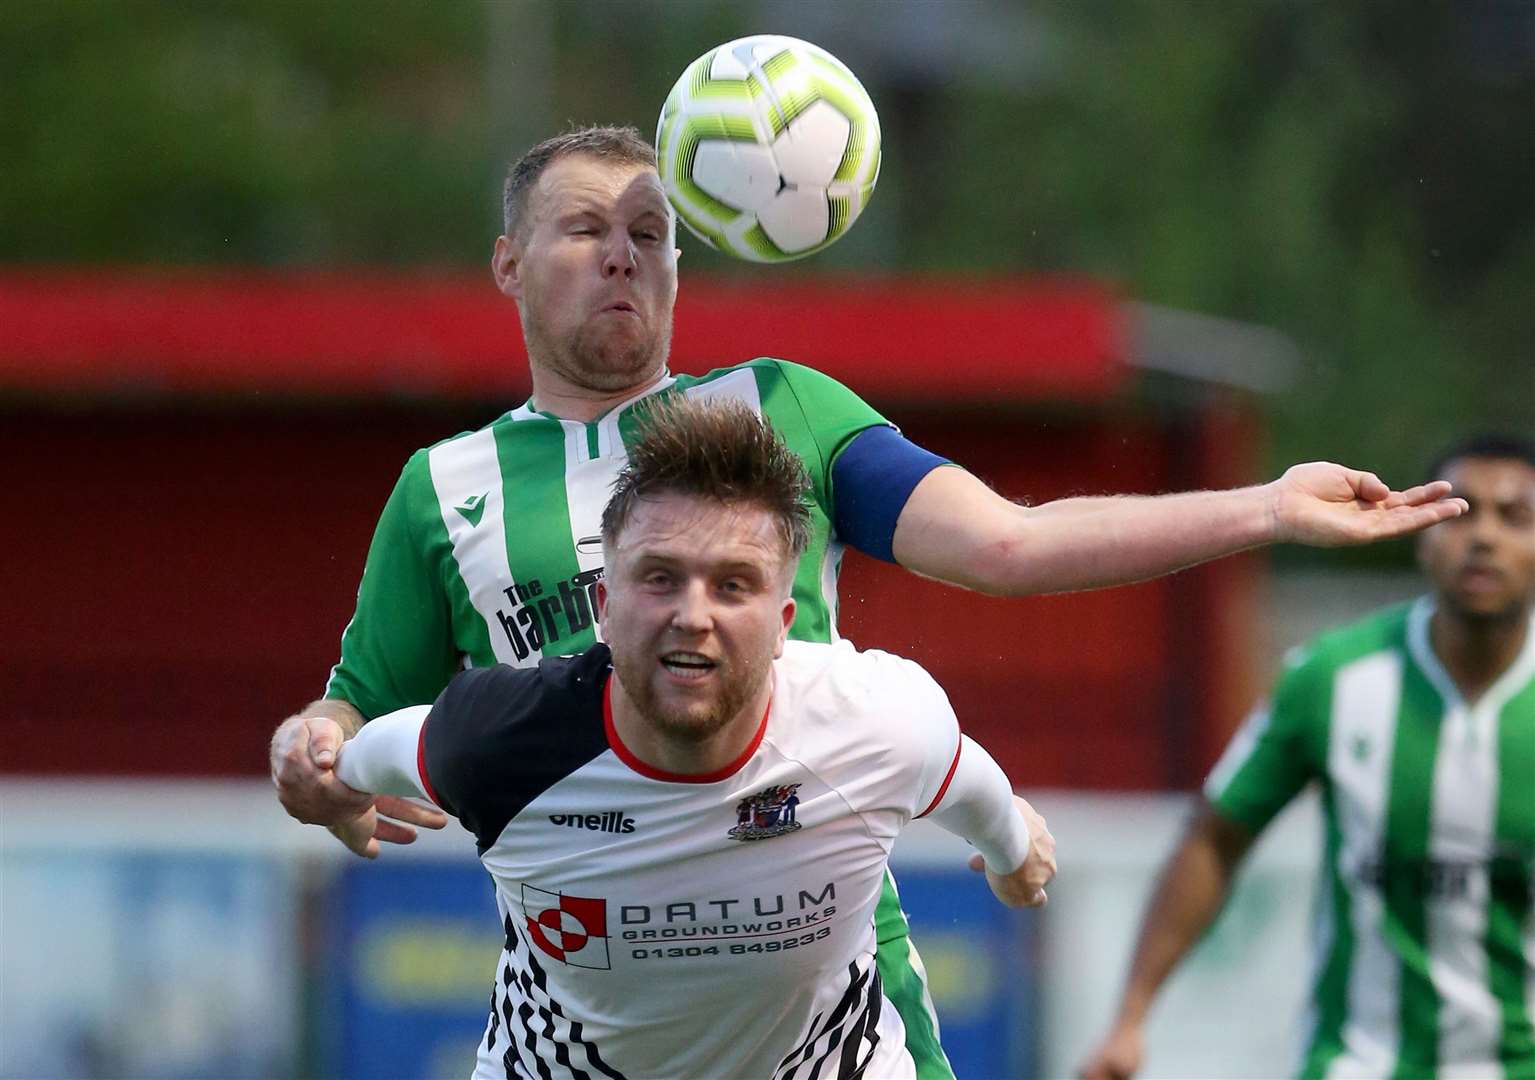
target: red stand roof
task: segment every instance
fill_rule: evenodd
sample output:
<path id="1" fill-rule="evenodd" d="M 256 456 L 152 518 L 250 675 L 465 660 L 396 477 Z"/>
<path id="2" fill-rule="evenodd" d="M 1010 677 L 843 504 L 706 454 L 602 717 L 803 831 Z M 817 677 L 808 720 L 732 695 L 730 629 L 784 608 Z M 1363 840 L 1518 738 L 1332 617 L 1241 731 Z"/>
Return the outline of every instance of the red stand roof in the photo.
<path id="1" fill-rule="evenodd" d="M 515 306 L 495 290 L 487 275 L 359 272 L 14 267 L 0 270 L 0 391 L 53 394 L 255 393 L 376 395 L 516 396 L 527 392 L 526 360 Z M 1127 338 L 1117 298 L 1101 285 L 1082 281 L 1026 278 L 938 279 L 836 277 L 716 279 L 682 277 L 671 362 L 675 371 L 700 372 L 760 355 L 782 356 L 817 368 L 877 400 L 931 399 L 953 404 L 1036 398 L 1097 400 L 1126 380 Z"/>

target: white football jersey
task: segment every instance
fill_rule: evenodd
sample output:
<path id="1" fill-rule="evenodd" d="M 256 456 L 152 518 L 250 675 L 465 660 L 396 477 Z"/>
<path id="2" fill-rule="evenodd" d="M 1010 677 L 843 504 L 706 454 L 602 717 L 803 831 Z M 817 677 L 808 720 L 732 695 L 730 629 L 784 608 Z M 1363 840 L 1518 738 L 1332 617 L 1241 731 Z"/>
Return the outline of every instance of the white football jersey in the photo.
<path id="1" fill-rule="evenodd" d="M 610 653 L 601 644 L 577 656 L 546 660 L 537 669 L 479 668 L 458 676 L 420 724 L 417 745 L 398 750 L 401 773 L 413 766 L 419 788 L 475 834 L 482 862 L 493 877 L 506 935 L 476 1077 L 895 1078 L 915 1075 L 898 1014 L 884 999 L 875 962 L 874 912 L 892 843 L 905 823 L 938 805 L 957 764 L 961 733 L 944 692 L 919 665 L 882 652 L 790 641 L 775 668 L 772 702 L 747 752 L 718 774 L 686 777 L 662 773 L 637 760 L 620 741 L 610 719 Z"/>

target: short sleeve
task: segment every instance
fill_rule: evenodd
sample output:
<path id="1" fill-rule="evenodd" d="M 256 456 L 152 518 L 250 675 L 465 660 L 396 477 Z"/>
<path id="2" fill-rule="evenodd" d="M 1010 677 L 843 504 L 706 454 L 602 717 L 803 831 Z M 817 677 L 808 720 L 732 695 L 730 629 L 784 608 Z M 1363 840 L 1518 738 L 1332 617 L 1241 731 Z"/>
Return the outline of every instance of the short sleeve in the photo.
<path id="1" fill-rule="evenodd" d="M 1241 726 L 1205 782 L 1204 794 L 1217 813 L 1258 833 L 1309 781 L 1321 774 L 1324 763 L 1318 760 L 1318 745 L 1325 745 L 1326 689 L 1326 666 L 1313 658 L 1302 658 L 1280 675 L 1271 700 L 1258 705 Z"/>
<path id="2" fill-rule="evenodd" d="M 829 475 L 836 458 L 855 435 L 868 428 L 876 426 L 890 426 L 888 421 L 854 392 L 836 380 L 814 369 L 780 359 L 776 364 L 785 383 L 792 393 L 813 435 L 819 454 L 822 475 Z"/>
<path id="3" fill-rule="evenodd" d="M 342 637 L 340 660 L 333 669 L 324 697 L 349 701 L 367 718 L 434 699 L 461 666 L 452 633 L 449 602 L 440 575 L 419 538 L 421 523 L 414 516 L 421 505 L 435 506 L 435 498 L 423 504 L 431 483 L 424 451 L 414 455 L 406 465 L 379 518 L 359 587 L 355 612 Z"/>

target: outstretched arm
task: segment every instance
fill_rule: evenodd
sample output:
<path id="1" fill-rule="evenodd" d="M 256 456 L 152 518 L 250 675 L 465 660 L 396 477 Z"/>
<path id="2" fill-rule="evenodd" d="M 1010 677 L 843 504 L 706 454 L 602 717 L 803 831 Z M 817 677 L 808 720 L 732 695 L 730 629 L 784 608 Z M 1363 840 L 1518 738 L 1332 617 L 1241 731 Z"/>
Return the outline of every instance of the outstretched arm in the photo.
<path id="1" fill-rule="evenodd" d="M 1031 507 L 1010 503 L 969 473 L 957 468 L 934 468 L 915 486 L 894 527 L 893 555 L 898 562 L 919 574 L 995 595 L 1027 595 L 1106 587 L 1156 577 L 1205 561 L 1269 543 L 1294 542 L 1315 546 L 1356 545 L 1409 534 L 1465 512 L 1465 501 L 1450 497 L 1450 485 L 1441 481 L 1395 493 L 1372 474 L 1328 463 L 1297 465 L 1269 484 L 1239 489 L 1167 495 L 1073 498 Z"/>
<path id="2" fill-rule="evenodd" d="M 1144 1023 L 1153 999 L 1170 972 L 1212 922 L 1226 899 L 1234 873 L 1252 842 L 1254 835 L 1242 826 L 1221 817 L 1204 802 L 1186 830 L 1178 848 L 1166 864 L 1142 922 L 1120 1007 L 1110 1031 L 1081 1069 L 1082 1080 L 1128 1080 L 1140 1067 L 1144 1054 Z"/>

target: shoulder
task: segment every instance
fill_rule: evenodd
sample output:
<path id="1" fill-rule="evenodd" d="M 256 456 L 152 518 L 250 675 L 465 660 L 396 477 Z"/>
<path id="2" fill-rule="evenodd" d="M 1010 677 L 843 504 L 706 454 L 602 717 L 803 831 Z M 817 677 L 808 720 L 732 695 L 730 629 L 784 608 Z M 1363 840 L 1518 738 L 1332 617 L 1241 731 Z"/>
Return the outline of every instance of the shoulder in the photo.
<path id="1" fill-rule="evenodd" d="M 1284 657 L 1282 670 L 1276 681 L 1273 697 L 1273 708 L 1282 713 L 1289 713 L 1306 704 L 1319 704 L 1327 699 L 1339 671 L 1369 657 L 1385 654 L 1406 654 L 1407 626 L 1412 603 L 1403 603 L 1378 611 L 1356 621 L 1326 630 L 1304 644 L 1291 649 Z"/>
<path id="2" fill-rule="evenodd" d="M 453 677 L 434 708 L 434 715 L 456 716 L 468 713 L 488 714 L 510 723 L 534 723 L 547 713 L 588 700 L 599 700 L 609 662 L 609 652 L 605 645 L 598 645 L 579 654 L 544 658 L 536 667 L 520 668 L 502 664 L 468 669 Z"/>
<path id="3" fill-rule="evenodd" d="M 426 771 L 445 808 L 451 808 L 477 836 L 483 849 L 528 802 L 608 749 L 601 702 L 610 658 L 606 646 L 600 645 L 574 656 L 547 658 L 534 668 L 515 668 L 505 665 L 471 669 L 457 675 L 439 697 L 428 718 L 424 737 Z"/>
<path id="4" fill-rule="evenodd" d="M 721 383 L 725 380 L 751 380 L 756 384 L 759 394 L 780 389 L 796 393 L 827 393 L 855 397 L 854 393 L 839 381 L 815 369 L 799 363 L 781 358 L 762 356 L 732 365 L 714 369 L 701 375 L 679 375 L 675 385 L 685 391 Z"/>
<path id="5" fill-rule="evenodd" d="M 1333 671 L 1364 657 L 1381 652 L 1405 650 L 1408 620 L 1413 604 L 1409 602 L 1385 608 L 1353 622 L 1328 629 L 1286 655 L 1284 663 L 1287 671 L 1305 670 L 1310 672 Z"/>
<path id="6" fill-rule="evenodd" d="M 832 643 L 789 641 L 779 662 L 780 679 L 793 695 L 819 715 L 824 707 L 833 717 L 840 708 L 852 715 L 883 721 L 949 708 L 946 694 L 929 673 L 918 663 L 877 649 L 859 650 L 845 639 Z"/>

